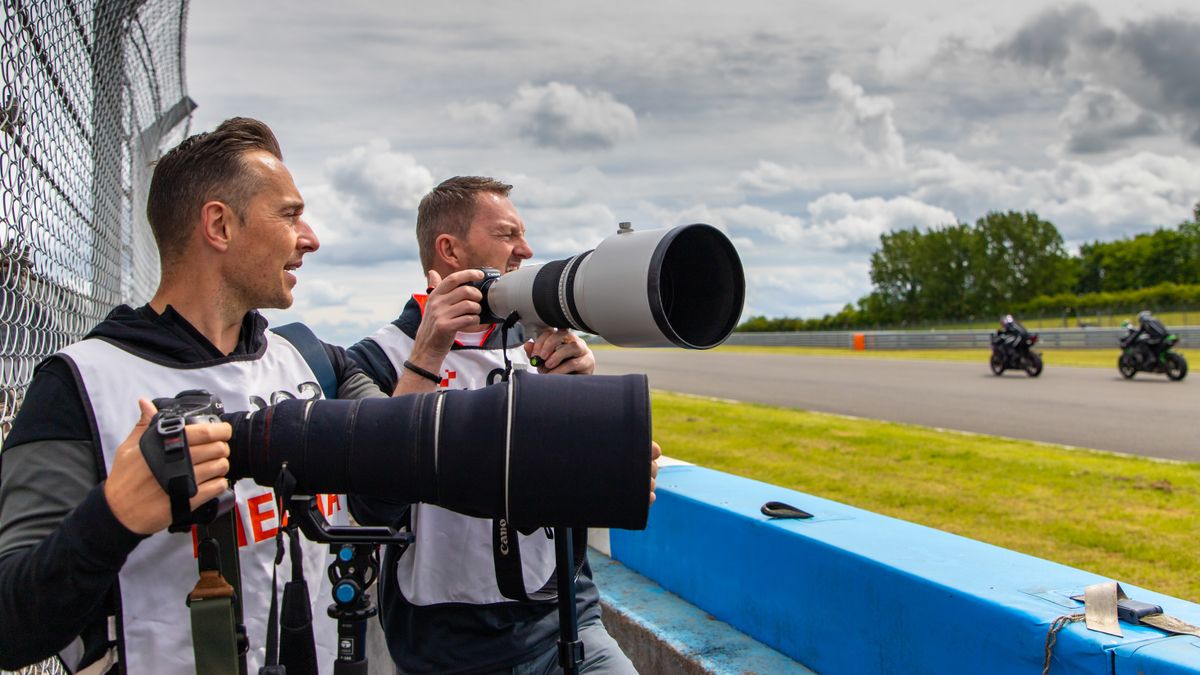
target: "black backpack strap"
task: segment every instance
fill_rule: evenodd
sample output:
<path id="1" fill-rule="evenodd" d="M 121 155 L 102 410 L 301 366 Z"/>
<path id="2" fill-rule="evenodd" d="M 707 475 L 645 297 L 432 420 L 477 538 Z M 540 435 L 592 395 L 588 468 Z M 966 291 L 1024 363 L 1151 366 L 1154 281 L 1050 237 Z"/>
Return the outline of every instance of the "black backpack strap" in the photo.
<path id="1" fill-rule="evenodd" d="M 322 342 L 317 337 L 306 325 L 298 322 L 272 328 L 273 332 L 289 341 L 300 353 L 307 364 L 316 376 L 325 398 L 331 400 L 336 398 L 337 390 L 337 379 L 331 362 Z"/>

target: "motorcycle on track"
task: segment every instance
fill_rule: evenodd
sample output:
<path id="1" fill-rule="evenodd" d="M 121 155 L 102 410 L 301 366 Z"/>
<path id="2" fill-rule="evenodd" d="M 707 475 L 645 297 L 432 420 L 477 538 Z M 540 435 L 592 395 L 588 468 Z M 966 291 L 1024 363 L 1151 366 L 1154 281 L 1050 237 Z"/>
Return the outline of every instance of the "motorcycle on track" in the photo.
<path id="1" fill-rule="evenodd" d="M 990 366 L 993 373 L 999 377 L 1006 369 L 1023 369 L 1029 377 L 1036 377 L 1040 375 L 1043 369 L 1042 355 L 1031 348 L 1038 342 L 1038 334 L 1022 331 L 1019 335 L 1008 333 L 998 332 L 991 337 L 992 351 L 990 362 Z"/>
<path id="2" fill-rule="evenodd" d="M 1118 360 L 1118 370 L 1124 378 L 1131 379 L 1139 372 L 1145 372 L 1165 374 L 1171 381 L 1180 381 L 1187 375 L 1188 365 L 1185 356 L 1170 350 L 1178 341 L 1176 334 L 1167 334 L 1156 348 L 1137 339 L 1137 333 L 1131 329 L 1127 329 L 1126 334 L 1119 340 L 1122 352 Z"/>

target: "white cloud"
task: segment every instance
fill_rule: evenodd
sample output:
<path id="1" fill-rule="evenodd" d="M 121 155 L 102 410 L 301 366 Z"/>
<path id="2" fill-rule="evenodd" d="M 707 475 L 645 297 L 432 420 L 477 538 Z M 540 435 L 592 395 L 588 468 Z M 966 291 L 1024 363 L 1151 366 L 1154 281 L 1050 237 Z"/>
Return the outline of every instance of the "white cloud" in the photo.
<path id="1" fill-rule="evenodd" d="M 594 248 L 602 239 L 616 233 L 618 217 L 604 204 L 590 202 L 577 205 L 527 208 L 522 211 L 522 217 L 526 224 L 528 240 L 537 260 L 549 260 L 575 255 Z"/>
<path id="2" fill-rule="evenodd" d="M 326 169 L 332 184 L 353 208 L 366 218 L 378 221 L 403 220 L 412 216 L 420 200 L 433 186 L 433 175 L 411 155 L 393 151 L 388 140 L 375 139 L 327 162 Z"/>
<path id="3" fill-rule="evenodd" d="M 829 193 L 807 204 L 812 223 L 811 231 L 819 236 L 831 248 L 842 250 L 853 249 L 868 252 L 878 246 L 880 234 L 894 230 L 915 227 L 924 229 L 940 225 L 951 225 L 958 222 L 955 214 L 945 209 L 927 204 L 913 198 L 904 196 L 887 199 L 876 197 L 856 199 L 846 193 Z"/>
<path id="4" fill-rule="evenodd" d="M 994 127 L 986 124 L 979 123 L 974 125 L 970 135 L 967 140 L 968 145 L 977 148 L 986 148 L 993 147 L 1000 143 L 1000 136 Z"/>
<path id="5" fill-rule="evenodd" d="M 563 150 L 606 150 L 635 137 L 638 129 L 637 116 L 629 106 L 619 101 L 610 92 L 551 81 L 544 85 L 522 84 L 508 103 L 478 102 L 454 104 L 450 107 L 451 116 L 459 120 L 509 128 L 536 145 Z"/>
<path id="6" fill-rule="evenodd" d="M 324 164 L 326 182 L 303 186 L 302 192 L 306 200 L 306 217 L 322 241 L 321 260 L 332 263 L 371 264 L 383 261 L 411 260 L 417 257 L 414 231 L 416 210 L 420 200 L 433 186 L 432 173 L 409 154 L 393 151 L 388 140 L 376 139 L 329 159 Z"/>
<path id="7" fill-rule="evenodd" d="M 835 72 L 828 77 L 828 86 L 840 103 L 839 111 L 844 128 L 851 134 L 855 145 L 871 163 L 892 168 L 901 168 L 905 166 L 905 146 L 903 138 L 897 129 L 893 117 L 894 104 L 891 98 L 865 95 L 864 89 L 843 73 Z"/>
<path id="8" fill-rule="evenodd" d="M 786 167 L 771 161 L 760 160 L 755 168 L 739 172 L 734 188 L 752 193 L 771 195 L 799 190 L 811 190 L 816 188 L 820 182 L 808 171 L 794 167 Z"/>
<path id="9" fill-rule="evenodd" d="M 838 312 L 846 304 L 856 300 L 869 292 L 870 286 L 867 275 L 867 264 L 862 260 L 839 265 L 820 266 L 758 265 L 746 273 L 747 303 L 743 315 L 797 316 L 812 317 Z"/>
<path id="10" fill-rule="evenodd" d="M 1063 160 L 1045 169 L 992 168 L 964 161 L 948 153 L 923 150 L 914 175 L 918 187 L 911 194 L 918 200 L 943 205 L 954 204 L 959 212 L 977 217 L 991 210 L 1032 210 L 1057 225 L 1067 239 L 1112 238 L 1126 232 L 1130 223 L 1141 223 L 1144 229 L 1185 220 L 1200 194 L 1200 165 L 1181 156 L 1166 156 L 1144 152 L 1103 164 L 1092 164 L 1075 160 Z"/>
<path id="11" fill-rule="evenodd" d="M 703 205 L 665 216 L 669 223 L 705 222 L 718 226 L 734 238 L 739 237 L 768 245 L 763 254 L 770 255 L 782 244 L 789 255 L 815 261 L 831 254 L 864 253 L 877 246 L 881 234 L 897 229 L 913 227 L 925 228 L 958 222 L 953 212 L 904 196 L 887 199 L 876 197 L 857 199 L 846 193 L 828 193 L 808 203 L 806 218 L 752 205 L 745 204 L 734 207 L 711 207 Z"/>
<path id="12" fill-rule="evenodd" d="M 418 257 L 415 239 L 415 210 L 405 214 L 390 212 L 387 219 L 377 220 L 364 216 L 354 200 L 329 184 L 300 187 L 307 203 L 305 217 L 320 239 L 321 247 L 316 255 L 322 261 L 330 263 L 368 265 L 388 261 L 414 260 Z"/>

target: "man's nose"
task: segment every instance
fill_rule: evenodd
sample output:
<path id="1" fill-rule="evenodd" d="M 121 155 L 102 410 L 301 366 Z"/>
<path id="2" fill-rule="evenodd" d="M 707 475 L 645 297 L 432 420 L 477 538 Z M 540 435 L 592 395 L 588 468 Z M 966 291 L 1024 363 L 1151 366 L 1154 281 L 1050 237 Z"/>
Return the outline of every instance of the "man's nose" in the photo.
<path id="1" fill-rule="evenodd" d="M 302 218 L 299 222 L 297 248 L 305 253 L 312 253 L 319 249 L 320 245 L 319 239 L 307 221 Z"/>
<path id="2" fill-rule="evenodd" d="M 523 260 L 531 258 L 533 256 L 533 252 L 527 241 L 524 237 L 521 237 L 513 251 L 513 256 Z"/>

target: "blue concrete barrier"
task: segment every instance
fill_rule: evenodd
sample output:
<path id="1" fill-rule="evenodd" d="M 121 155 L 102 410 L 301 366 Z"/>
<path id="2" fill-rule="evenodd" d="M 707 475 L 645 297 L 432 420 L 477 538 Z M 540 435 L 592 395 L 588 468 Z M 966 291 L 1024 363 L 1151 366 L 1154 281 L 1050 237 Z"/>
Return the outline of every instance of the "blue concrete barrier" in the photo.
<path id="1" fill-rule="evenodd" d="M 1056 617 L 1082 611 L 1082 604 L 1071 599 L 1089 585 L 1109 580 L 1098 575 L 772 485 L 694 466 L 671 466 L 660 470 L 657 494 L 647 531 L 610 531 L 611 557 L 738 629 L 821 673 L 1036 673 L 1041 671 L 1047 629 Z M 1152 627 L 1122 624 L 1123 639 L 1087 630 L 1082 623 L 1072 623 L 1058 635 L 1051 670 L 1052 674 L 1200 673 L 1200 639 L 1169 636 Z M 1167 613 L 1192 624 L 1200 624 L 1200 605 L 1123 584 L 1131 598 L 1161 605 Z M 814 514 L 810 520 L 769 520 L 758 511 L 766 501 L 783 501 Z"/>
<path id="2" fill-rule="evenodd" d="M 620 642 L 623 650 L 632 660 L 640 673 L 705 673 L 728 674 L 756 673 L 764 675 L 814 675 L 811 671 L 784 655 L 745 635 L 603 554 L 592 549 L 589 553 L 590 564 L 604 605 L 603 621 L 609 633 Z"/>

